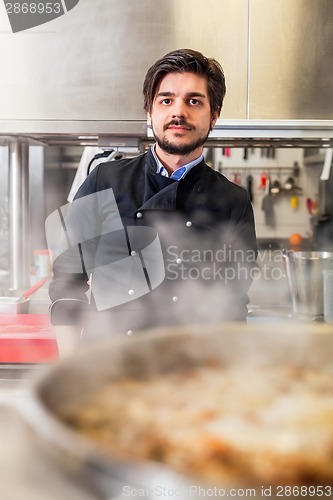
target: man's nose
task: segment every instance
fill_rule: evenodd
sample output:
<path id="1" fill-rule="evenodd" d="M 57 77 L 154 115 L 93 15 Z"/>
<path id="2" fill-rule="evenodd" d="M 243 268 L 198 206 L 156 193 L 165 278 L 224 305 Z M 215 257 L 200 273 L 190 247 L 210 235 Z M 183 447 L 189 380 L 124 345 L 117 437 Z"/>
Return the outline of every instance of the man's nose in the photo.
<path id="1" fill-rule="evenodd" d="M 176 101 L 174 104 L 173 110 L 172 111 L 173 117 L 185 117 L 187 114 L 186 106 L 184 102 L 182 101 Z"/>

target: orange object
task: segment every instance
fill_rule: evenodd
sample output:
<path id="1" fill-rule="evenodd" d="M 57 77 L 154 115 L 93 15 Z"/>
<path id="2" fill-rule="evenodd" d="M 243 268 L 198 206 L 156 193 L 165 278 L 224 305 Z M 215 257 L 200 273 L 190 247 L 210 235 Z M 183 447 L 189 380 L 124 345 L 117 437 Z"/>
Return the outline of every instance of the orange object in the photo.
<path id="1" fill-rule="evenodd" d="M 294 233 L 290 235 L 289 240 L 289 241 L 291 248 L 297 248 L 301 246 L 303 240 L 302 236 L 298 233 Z"/>

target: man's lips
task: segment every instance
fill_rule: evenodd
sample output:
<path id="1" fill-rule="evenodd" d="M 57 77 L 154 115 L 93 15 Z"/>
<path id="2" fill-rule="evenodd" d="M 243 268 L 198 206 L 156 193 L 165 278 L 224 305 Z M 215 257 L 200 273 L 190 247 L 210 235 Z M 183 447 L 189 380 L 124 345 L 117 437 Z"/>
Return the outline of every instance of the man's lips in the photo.
<path id="1" fill-rule="evenodd" d="M 185 123 L 170 123 L 165 126 L 165 130 L 170 129 L 168 130 L 181 131 L 188 131 L 192 130 L 192 128 L 189 124 Z"/>
<path id="2" fill-rule="evenodd" d="M 180 126 L 172 125 L 168 127 L 169 130 L 184 131 L 188 131 L 192 129 L 190 127 Z"/>

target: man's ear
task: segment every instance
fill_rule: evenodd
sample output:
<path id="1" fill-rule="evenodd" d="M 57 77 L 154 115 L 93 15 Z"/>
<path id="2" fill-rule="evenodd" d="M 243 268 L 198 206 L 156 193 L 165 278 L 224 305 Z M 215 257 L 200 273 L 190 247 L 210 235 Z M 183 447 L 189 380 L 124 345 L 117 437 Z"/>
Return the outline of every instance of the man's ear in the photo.
<path id="1" fill-rule="evenodd" d="M 214 114 L 211 121 L 211 129 L 213 129 L 215 125 L 219 115 L 217 112 L 215 113 Z"/>
<path id="2" fill-rule="evenodd" d="M 147 113 L 147 123 L 150 127 L 151 123 L 151 115 L 148 111 Z"/>

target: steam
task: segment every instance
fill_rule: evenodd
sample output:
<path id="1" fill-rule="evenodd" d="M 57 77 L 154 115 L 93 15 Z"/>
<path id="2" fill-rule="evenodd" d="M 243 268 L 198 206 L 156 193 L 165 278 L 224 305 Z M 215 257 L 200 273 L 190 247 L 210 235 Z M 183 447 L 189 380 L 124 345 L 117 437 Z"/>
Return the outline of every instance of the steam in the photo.
<path id="1" fill-rule="evenodd" d="M 123 308 L 114 308 L 111 314 L 101 318 L 104 324 L 99 324 L 98 331 L 134 334 L 140 330 L 165 326 L 198 323 L 202 324 L 223 322 L 241 318 L 246 319 L 246 294 L 254 275 L 254 267 L 256 258 L 254 250 L 247 250 L 244 242 L 236 241 L 231 228 L 224 228 L 223 234 L 211 234 L 207 231 L 197 231 L 187 226 L 183 218 L 176 216 L 171 221 L 154 223 L 163 249 L 164 278 L 160 285 L 147 293 L 141 301 L 127 302 Z M 127 284 L 127 290 L 136 288 L 137 276 L 133 273 L 133 282 Z M 92 338 L 96 331 L 96 326 L 91 326 Z M 104 292 L 106 296 L 109 284 L 105 282 Z M 142 231 L 143 227 L 136 228 Z"/>
<path id="2" fill-rule="evenodd" d="M 208 220 L 205 211 L 196 211 L 190 221 L 181 214 L 163 212 L 163 221 L 158 211 L 151 210 L 145 212 L 142 226 L 124 226 L 111 188 L 76 200 L 50 215 L 46 222 L 46 234 L 49 248 L 54 256 L 55 279 L 60 274 L 70 281 L 72 275 L 86 273 L 90 281 L 90 289 L 93 302 L 100 313 L 97 326 L 96 319 L 85 318 L 86 329 L 96 338 L 102 333 L 131 333 L 141 329 L 188 323 L 213 323 L 238 319 L 245 320 L 248 289 L 255 276 L 256 253 L 250 242 L 237 235 L 233 226 L 224 224 L 219 226 L 215 221 Z"/>

